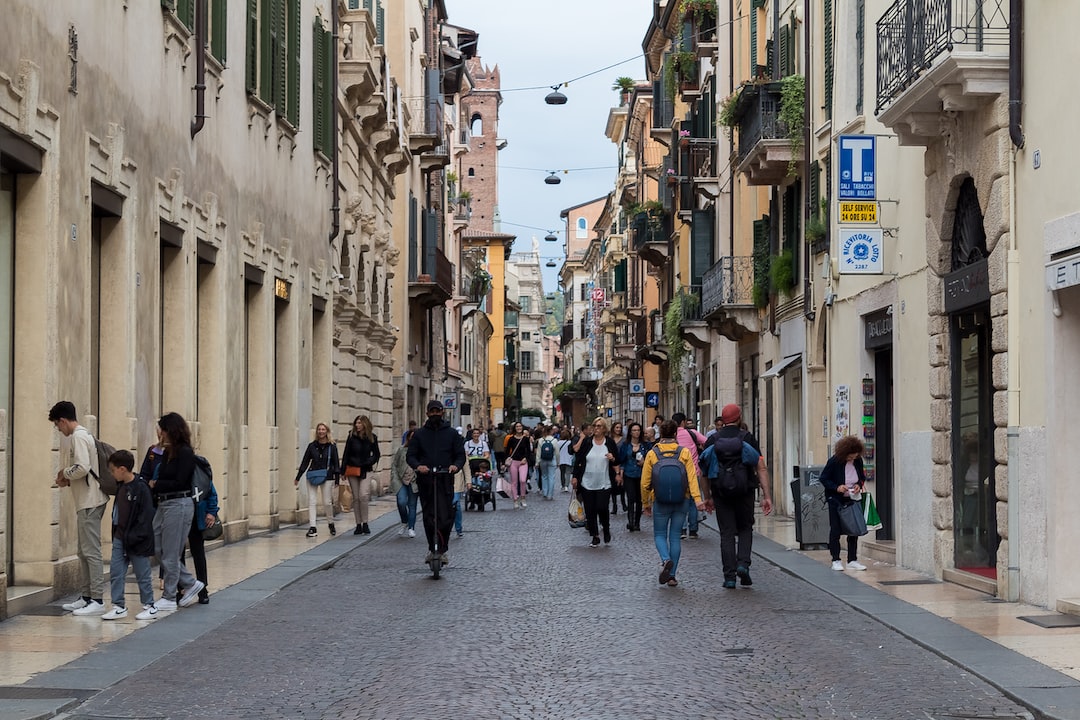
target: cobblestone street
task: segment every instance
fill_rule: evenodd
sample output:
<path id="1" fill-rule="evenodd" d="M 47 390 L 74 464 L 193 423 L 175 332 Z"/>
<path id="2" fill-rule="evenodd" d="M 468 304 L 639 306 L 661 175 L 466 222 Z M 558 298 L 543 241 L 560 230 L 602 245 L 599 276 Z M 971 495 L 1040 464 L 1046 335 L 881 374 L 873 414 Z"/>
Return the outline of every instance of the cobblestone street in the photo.
<path id="1" fill-rule="evenodd" d="M 723 590 L 718 565 L 719 538 L 713 529 L 703 529 L 701 539 L 685 542 L 677 589 L 657 585 L 659 566 L 647 520 L 644 533 L 627 533 L 623 513 L 612 519 L 614 539 L 609 547 L 590 550 L 584 530 L 570 530 L 565 520 L 566 494 L 551 502 L 532 500 L 526 510 L 512 511 L 507 500 L 497 512 L 465 513 L 465 539 L 450 542 L 451 563 L 437 582 L 422 564 L 424 540 L 399 538 L 395 526 L 324 571 L 312 573 L 200 639 L 174 651 L 64 716 L 81 720 L 104 718 L 613 718 L 1022 718 L 1031 716 L 992 687 L 814 587 L 758 558 L 753 567 L 753 589 Z"/>

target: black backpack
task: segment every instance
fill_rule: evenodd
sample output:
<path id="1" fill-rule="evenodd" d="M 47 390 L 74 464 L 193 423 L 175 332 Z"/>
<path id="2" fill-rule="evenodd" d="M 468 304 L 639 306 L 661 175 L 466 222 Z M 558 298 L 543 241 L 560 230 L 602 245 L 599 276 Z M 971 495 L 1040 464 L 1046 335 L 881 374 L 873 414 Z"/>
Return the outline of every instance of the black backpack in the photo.
<path id="1" fill-rule="evenodd" d="M 742 430 L 736 437 L 716 437 L 713 442 L 714 451 L 719 467 L 719 473 L 717 478 L 713 480 L 714 494 L 727 498 L 741 497 L 747 493 L 750 488 L 749 468 L 743 461 L 743 444 L 746 432 Z"/>

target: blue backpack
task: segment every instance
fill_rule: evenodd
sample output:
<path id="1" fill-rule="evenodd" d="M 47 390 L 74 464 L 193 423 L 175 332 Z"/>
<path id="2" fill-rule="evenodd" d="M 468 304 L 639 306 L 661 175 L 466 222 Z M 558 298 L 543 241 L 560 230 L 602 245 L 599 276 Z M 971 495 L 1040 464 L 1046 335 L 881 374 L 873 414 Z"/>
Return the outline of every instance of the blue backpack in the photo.
<path id="1" fill-rule="evenodd" d="M 652 467 L 651 485 L 655 495 L 655 502 L 665 504 L 682 504 L 687 496 L 689 486 L 686 468 L 679 458 L 682 451 L 681 446 L 670 453 L 662 451 L 656 446 L 654 450 L 657 458 Z"/>
<path id="2" fill-rule="evenodd" d="M 540 460 L 544 462 L 549 462 L 555 459 L 555 448 L 553 443 L 549 440 L 545 440 L 541 445 L 540 454 Z"/>

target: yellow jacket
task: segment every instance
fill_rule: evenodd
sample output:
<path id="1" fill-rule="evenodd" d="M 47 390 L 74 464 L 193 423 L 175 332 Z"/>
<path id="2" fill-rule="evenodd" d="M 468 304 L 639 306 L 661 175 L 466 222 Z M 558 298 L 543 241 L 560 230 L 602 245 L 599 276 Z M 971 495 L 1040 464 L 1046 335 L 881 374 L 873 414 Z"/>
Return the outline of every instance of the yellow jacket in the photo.
<path id="1" fill-rule="evenodd" d="M 641 485 L 643 507 L 650 507 L 653 502 L 653 493 L 651 485 L 652 468 L 657 461 L 657 456 L 653 449 L 658 448 L 664 452 L 678 451 L 678 458 L 686 467 L 690 495 L 696 504 L 702 503 L 702 498 L 698 482 L 698 474 L 690 452 L 673 440 L 659 442 L 646 454 L 642 470 Z"/>

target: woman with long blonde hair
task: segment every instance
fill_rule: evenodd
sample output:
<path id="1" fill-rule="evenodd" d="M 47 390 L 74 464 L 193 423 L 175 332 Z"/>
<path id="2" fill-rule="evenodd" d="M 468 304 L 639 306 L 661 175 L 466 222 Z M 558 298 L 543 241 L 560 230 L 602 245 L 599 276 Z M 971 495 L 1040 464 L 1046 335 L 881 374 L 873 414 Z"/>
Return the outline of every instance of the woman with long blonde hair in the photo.
<path id="1" fill-rule="evenodd" d="M 345 475 L 348 480 L 354 497 L 353 510 L 356 526 L 354 534 L 371 534 L 368 523 L 370 494 L 370 482 L 368 476 L 380 460 L 378 440 L 373 431 L 371 420 L 365 415 L 359 415 L 354 420 L 345 444 L 342 459 Z"/>
<path id="2" fill-rule="evenodd" d="M 315 439 L 308 445 L 293 483 L 298 487 L 302 478 L 308 501 L 309 530 L 306 537 L 317 537 L 316 510 L 317 500 L 321 493 L 330 536 L 336 535 L 336 531 L 332 495 L 332 489 L 339 471 L 338 452 L 327 424 L 319 423 L 315 430 Z"/>

